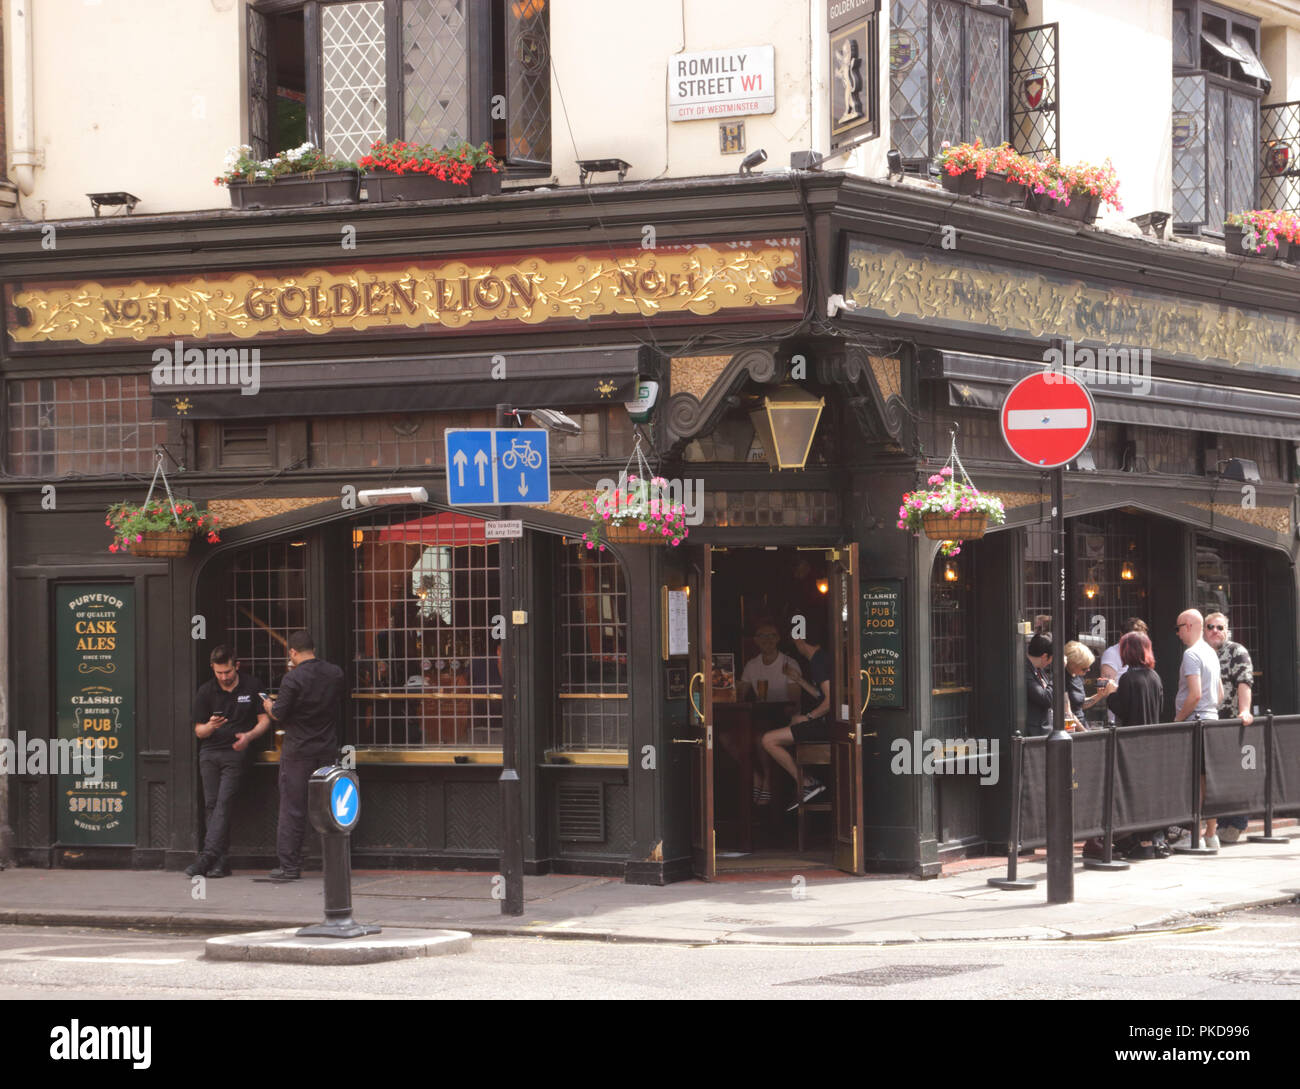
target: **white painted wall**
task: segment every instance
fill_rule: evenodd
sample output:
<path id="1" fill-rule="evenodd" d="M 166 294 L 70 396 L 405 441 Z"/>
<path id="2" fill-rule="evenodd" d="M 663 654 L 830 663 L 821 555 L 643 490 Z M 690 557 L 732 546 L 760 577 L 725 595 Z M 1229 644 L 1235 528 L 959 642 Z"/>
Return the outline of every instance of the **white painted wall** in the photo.
<path id="1" fill-rule="evenodd" d="M 226 192 L 212 185 L 226 148 L 241 141 L 243 122 L 240 31 L 243 15 L 240 0 L 36 0 L 33 11 L 36 146 L 44 153 L 44 166 L 36 170 L 35 192 L 21 201 L 28 219 L 81 217 L 92 214 L 86 192 L 126 190 L 142 198 L 135 215 L 229 206 Z M 6 63 L 6 84 L 16 75 Z M 7 84 L 5 101 L 13 101 Z"/>

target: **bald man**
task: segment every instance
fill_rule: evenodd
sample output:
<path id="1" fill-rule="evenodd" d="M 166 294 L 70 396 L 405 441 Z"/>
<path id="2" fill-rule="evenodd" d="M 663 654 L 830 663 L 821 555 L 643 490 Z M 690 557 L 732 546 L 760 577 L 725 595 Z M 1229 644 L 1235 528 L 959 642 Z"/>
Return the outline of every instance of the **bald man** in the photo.
<path id="1" fill-rule="evenodd" d="M 1217 653 L 1203 638 L 1203 617 L 1196 609 L 1188 609 L 1178 616 L 1178 635 L 1186 648 L 1180 666 L 1175 721 L 1184 721 L 1194 716 L 1204 720 L 1217 720 L 1222 696 L 1221 670 Z M 1216 849 L 1221 845 L 1217 836 L 1217 819 L 1206 817 L 1205 834 L 1200 845 Z M 1205 789 L 1205 778 L 1202 774 L 1202 797 Z"/>

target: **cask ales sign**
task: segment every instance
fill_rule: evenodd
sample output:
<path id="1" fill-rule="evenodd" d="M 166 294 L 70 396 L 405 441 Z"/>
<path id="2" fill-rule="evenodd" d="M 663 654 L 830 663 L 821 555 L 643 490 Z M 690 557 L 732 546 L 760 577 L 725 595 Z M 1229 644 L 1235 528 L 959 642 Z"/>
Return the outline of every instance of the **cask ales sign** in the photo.
<path id="1" fill-rule="evenodd" d="M 860 644 L 861 668 L 867 672 L 871 683 L 869 708 L 900 708 L 904 706 L 903 644 L 903 606 L 902 579 L 878 579 L 865 584 L 862 589 L 861 616 L 862 628 Z"/>
<path id="2" fill-rule="evenodd" d="M 65 844 L 133 844 L 135 840 L 134 804 L 135 735 L 134 588 L 127 583 L 58 585 L 55 589 L 56 635 L 56 698 L 57 738 L 70 740 L 77 750 L 102 754 L 102 772 L 98 782 L 84 776 L 59 774 L 57 782 L 58 842 Z"/>

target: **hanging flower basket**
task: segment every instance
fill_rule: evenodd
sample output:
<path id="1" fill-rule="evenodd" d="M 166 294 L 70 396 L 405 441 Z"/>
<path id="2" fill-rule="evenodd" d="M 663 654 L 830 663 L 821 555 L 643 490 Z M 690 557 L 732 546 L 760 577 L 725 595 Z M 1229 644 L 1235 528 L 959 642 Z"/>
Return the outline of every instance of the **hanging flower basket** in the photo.
<path id="1" fill-rule="evenodd" d="M 173 530 L 169 531 L 147 531 L 138 535 L 140 539 L 132 541 L 124 548 L 134 556 L 157 558 L 175 558 L 187 555 L 193 535 L 190 531 Z"/>
<path id="2" fill-rule="evenodd" d="M 209 512 L 201 510 L 188 500 L 176 500 L 172 494 L 163 467 L 163 453 L 156 454 L 155 472 L 149 490 L 143 503 L 122 502 L 109 507 L 104 524 L 114 532 L 114 540 L 109 546 L 110 553 L 127 552 L 135 556 L 171 558 L 184 556 L 188 551 L 191 540 L 197 535 L 204 533 L 211 544 L 220 540 L 216 527 L 219 517 Z M 160 476 L 166 496 L 154 499 L 154 490 Z"/>
<path id="3" fill-rule="evenodd" d="M 998 497 L 980 493 L 969 479 L 958 457 L 954 436 L 949 462 L 937 473 L 928 478 L 928 488 L 905 494 L 898 512 L 897 528 L 917 533 L 924 532 L 929 539 L 941 541 L 941 553 L 956 556 L 963 541 L 981 539 L 989 523 L 1002 524 L 1005 520 L 1004 505 Z M 955 471 L 961 474 L 960 480 L 954 475 Z"/>
<path id="4" fill-rule="evenodd" d="M 633 453 L 615 485 L 599 489 L 582 506 L 590 518 L 590 528 L 581 537 L 587 549 L 605 550 L 606 543 L 679 546 L 688 536 L 684 503 L 675 502 L 669 482 L 664 478 L 652 475 L 641 449 L 641 436 L 637 433 Z"/>

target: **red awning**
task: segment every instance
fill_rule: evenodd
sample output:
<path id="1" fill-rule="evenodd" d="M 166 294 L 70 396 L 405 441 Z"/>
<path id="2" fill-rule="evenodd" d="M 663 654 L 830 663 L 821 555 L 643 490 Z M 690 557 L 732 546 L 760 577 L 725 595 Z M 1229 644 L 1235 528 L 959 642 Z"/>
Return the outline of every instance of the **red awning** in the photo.
<path id="1" fill-rule="evenodd" d="M 380 527 L 365 528 L 365 540 L 374 540 L 380 543 L 406 543 L 423 545 L 429 547 L 459 547 L 486 543 L 484 521 L 470 516 L 453 512 L 444 512 L 401 523 Z M 373 528 L 379 528 L 378 534 L 372 536 Z"/>

